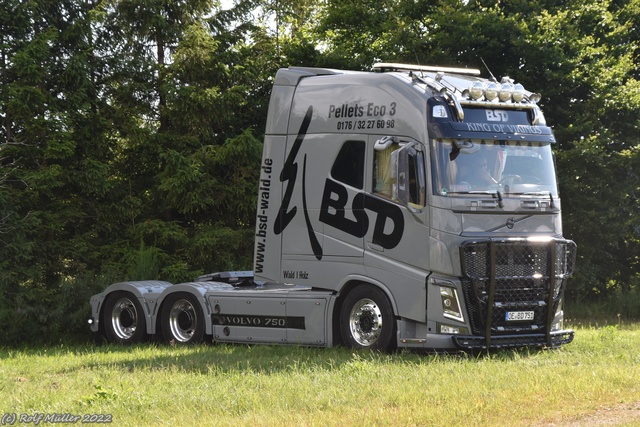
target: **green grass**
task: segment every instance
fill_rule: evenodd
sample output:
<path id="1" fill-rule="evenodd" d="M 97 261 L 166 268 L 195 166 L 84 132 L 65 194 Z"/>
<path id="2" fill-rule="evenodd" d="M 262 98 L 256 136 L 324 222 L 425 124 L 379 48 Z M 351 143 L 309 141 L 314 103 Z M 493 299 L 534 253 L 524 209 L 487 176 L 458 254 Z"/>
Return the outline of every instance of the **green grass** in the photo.
<path id="1" fill-rule="evenodd" d="M 355 352 L 343 348 L 325 349 L 290 347 L 209 345 L 185 347 L 146 345 L 131 347 L 103 346 L 65 346 L 18 350 L 0 349 L 0 413 L 32 414 L 37 413 L 112 414 L 114 425 L 141 426 L 151 425 L 308 426 L 390 426 L 512 426 L 557 425 L 573 420 L 586 420 L 598 410 L 640 404 L 640 323 L 622 326 L 578 327 L 574 342 L 556 351 L 503 351 L 480 356 L 458 355 L 431 355 L 402 352 L 394 354 Z M 617 425 L 640 425 L 639 411 L 627 411 L 631 416 L 623 414 Z"/>

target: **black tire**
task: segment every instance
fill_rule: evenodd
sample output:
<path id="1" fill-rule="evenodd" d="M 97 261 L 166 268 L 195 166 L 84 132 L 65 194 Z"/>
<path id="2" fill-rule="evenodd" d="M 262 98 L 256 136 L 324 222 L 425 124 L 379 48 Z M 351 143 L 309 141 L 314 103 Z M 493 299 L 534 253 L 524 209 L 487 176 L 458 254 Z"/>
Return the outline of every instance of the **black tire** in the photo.
<path id="1" fill-rule="evenodd" d="M 105 301 L 103 312 L 103 326 L 108 343 L 129 344 L 133 344 L 140 343 L 146 335 L 146 330 L 145 315 L 142 306 L 136 297 L 129 292 L 119 291 L 108 295 Z"/>
<path id="2" fill-rule="evenodd" d="M 340 328 L 343 344 L 348 347 L 356 349 L 368 349 L 390 351 L 396 347 L 395 333 L 396 329 L 396 323 L 390 301 L 382 290 L 370 284 L 362 284 L 353 289 L 344 299 L 340 313 Z"/>
<path id="3" fill-rule="evenodd" d="M 194 295 L 187 293 L 180 293 L 167 296 L 162 306 L 160 321 L 164 339 L 167 342 L 173 344 L 192 344 L 202 342 L 204 338 L 205 324 L 205 319 L 202 307 L 198 300 Z"/>

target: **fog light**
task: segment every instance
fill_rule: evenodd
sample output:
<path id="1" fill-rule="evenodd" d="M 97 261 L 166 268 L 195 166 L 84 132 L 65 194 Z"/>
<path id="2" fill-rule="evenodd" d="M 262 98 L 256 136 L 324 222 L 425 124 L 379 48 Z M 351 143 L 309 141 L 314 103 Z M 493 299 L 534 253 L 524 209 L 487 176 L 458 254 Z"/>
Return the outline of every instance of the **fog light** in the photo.
<path id="1" fill-rule="evenodd" d="M 468 332 L 468 328 L 464 327 L 450 325 L 444 324 L 438 324 L 438 333 L 443 334 L 462 334 L 466 335 L 470 332 Z"/>
<path id="2" fill-rule="evenodd" d="M 458 299 L 457 291 L 453 288 L 442 286 L 440 286 L 440 291 L 442 302 L 443 315 L 448 318 L 450 318 L 464 323 L 464 318 L 460 306 L 459 297 Z"/>

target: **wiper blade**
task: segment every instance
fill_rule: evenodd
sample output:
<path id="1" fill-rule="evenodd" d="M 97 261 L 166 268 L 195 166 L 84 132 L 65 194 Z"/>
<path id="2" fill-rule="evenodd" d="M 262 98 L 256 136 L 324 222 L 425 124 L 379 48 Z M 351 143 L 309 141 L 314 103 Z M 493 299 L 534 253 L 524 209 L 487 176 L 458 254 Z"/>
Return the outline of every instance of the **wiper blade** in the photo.
<path id="1" fill-rule="evenodd" d="M 502 195 L 500 191 L 498 190 L 496 190 L 496 194 L 499 202 L 499 207 L 501 208 L 505 207 L 504 206 Z"/>
<path id="2" fill-rule="evenodd" d="M 498 204 L 500 208 L 503 208 L 504 206 L 502 194 L 499 190 L 491 191 L 493 190 L 472 190 L 470 191 L 466 191 L 450 192 L 447 194 L 478 194 L 489 195 L 493 197 L 491 198 L 497 198 L 498 200 Z"/>
<path id="3" fill-rule="evenodd" d="M 526 192 L 510 193 L 513 194 L 523 195 L 538 196 L 549 196 L 551 193 L 547 191 L 536 191 L 534 192 Z"/>
<path id="4" fill-rule="evenodd" d="M 538 192 L 533 192 L 513 193 L 510 194 L 514 194 L 521 195 L 534 196 L 548 196 L 550 201 L 550 208 L 554 208 L 554 199 L 553 194 L 549 191 L 542 191 Z"/>

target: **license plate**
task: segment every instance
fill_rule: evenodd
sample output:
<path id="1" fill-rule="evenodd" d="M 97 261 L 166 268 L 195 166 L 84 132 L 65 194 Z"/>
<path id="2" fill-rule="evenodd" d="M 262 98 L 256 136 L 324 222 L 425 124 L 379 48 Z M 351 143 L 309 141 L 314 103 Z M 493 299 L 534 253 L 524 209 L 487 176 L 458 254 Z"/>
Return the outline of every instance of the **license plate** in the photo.
<path id="1" fill-rule="evenodd" d="M 534 311 L 512 311 L 506 313 L 506 321 L 523 321 L 534 320 Z"/>

